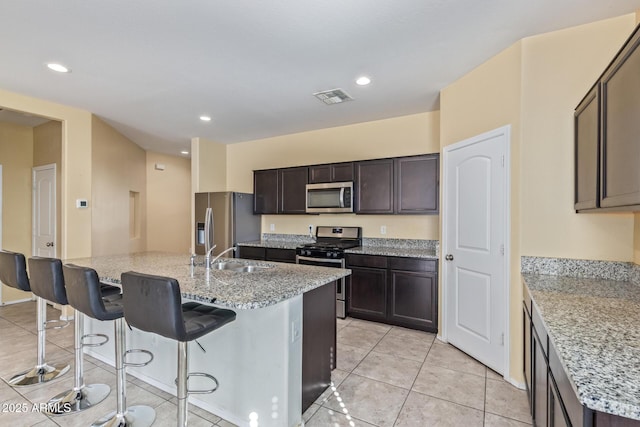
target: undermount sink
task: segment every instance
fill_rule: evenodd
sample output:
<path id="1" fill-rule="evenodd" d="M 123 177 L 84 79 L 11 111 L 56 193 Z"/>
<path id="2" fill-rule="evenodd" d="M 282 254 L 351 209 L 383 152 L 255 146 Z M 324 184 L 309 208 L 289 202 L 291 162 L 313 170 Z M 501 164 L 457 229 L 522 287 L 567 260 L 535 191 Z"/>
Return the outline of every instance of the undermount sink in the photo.
<path id="1" fill-rule="evenodd" d="M 211 268 L 217 270 L 223 270 L 237 272 L 257 272 L 271 268 L 267 266 L 251 265 L 245 265 L 237 263 L 229 262 L 221 262 L 219 263 L 214 263 Z"/>
<path id="2" fill-rule="evenodd" d="M 212 264 L 211 269 L 220 270 L 233 270 L 240 269 L 244 267 L 244 265 L 236 263 L 228 262 L 220 262 Z"/>

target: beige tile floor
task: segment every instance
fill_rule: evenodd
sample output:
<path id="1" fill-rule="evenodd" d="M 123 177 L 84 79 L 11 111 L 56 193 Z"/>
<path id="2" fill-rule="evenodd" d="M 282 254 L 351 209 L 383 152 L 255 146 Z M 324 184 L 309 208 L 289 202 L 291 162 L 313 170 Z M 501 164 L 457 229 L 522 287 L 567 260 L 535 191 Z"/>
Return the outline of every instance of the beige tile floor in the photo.
<path id="1" fill-rule="evenodd" d="M 335 390 L 329 389 L 304 413 L 305 425 L 310 427 L 371 426 L 383 427 L 432 426 L 525 426 L 531 423 L 525 392 L 510 385 L 494 372 L 451 346 L 441 343 L 431 334 L 354 319 L 338 320 L 338 351 L 337 369 L 331 374 Z M 0 377 L 4 379 L 35 362 L 36 352 L 35 302 L 0 307 Z M 37 411 L 17 412 L 0 412 L 0 425 L 49 427 L 86 426 L 115 407 L 115 396 L 112 392 L 107 400 L 96 407 L 78 414 L 51 418 Z M 176 403 L 173 396 L 129 375 L 127 386 L 128 403 L 155 407 L 157 417 L 154 426 L 175 426 Z M 42 385 L 18 388 L 12 388 L 0 380 L 0 403 L 5 407 L 30 407 L 34 403 L 44 402 L 54 395 L 73 386 L 73 373 L 69 372 L 58 380 Z M 47 361 L 73 363 L 73 326 L 64 329 L 47 331 Z M 112 367 L 88 356 L 85 360 L 85 381 L 107 383 L 115 390 L 115 375 Z M 192 405 L 189 416 L 189 425 L 231 427 L 231 423 Z M 49 307 L 49 319 L 57 318 L 59 311 Z"/>

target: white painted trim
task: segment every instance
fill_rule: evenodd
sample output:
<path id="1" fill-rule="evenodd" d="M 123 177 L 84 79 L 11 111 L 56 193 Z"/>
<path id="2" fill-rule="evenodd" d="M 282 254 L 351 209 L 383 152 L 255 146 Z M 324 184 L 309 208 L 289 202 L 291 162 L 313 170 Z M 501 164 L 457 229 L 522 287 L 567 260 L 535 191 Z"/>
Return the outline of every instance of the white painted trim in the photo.
<path id="1" fill-rule="evenodd" d="M 504 134 L 507 138 L 504 148 L 505 163 L 503 171 L 505 175 L 504 214 L 504 240 L 505 254 L 504 258 L 505 300 L 505 318 L 504 361 L 504 379 L 519 388 L 524 388 L 521 384 L 510 377 L 510 347 L 511 343 L 510 336 L 510 306 L 511 284 L 510 266 L 511 252 L 511 160 L 510 152 L 511 138 L 511 124 L 480 134 L 451 145 L 446 146 L 443 150 L 442 201 L 442 231 L 441 240 L 442 254 L 448 253 L 448 243 L 447 238 L 448 234 L 447 207 L 446 196 L 449 191 L 449 184 L 447 180 L 449 164 L 447 160 L 451 152 L 477 143 L 484 140 Z M 448 294 L 446 284 L 448 280 L 446 268 L 442 268 L 442 306 L 444 311 L 448 305 Z M 448 342 L 447 316 L 442 315 L 442 342 Z"/>
<path id="2" fill-rule="evenodd" d="M 0 306 L 4 306 L 16 304 L 25 302 L 29 302 L 34 301 L 35 297 L 31 297 L 29 298 L 17 300 L 13 300 L 8 302 L 2 302 L 0 305 Z"/>
<path id="3" fill-rule="evenodd" d="M 36 230 L 36 220 L 37 216 L 34 208 L 36 205 L 36 185 L 35 187 L 36 172 L 53 169 L 53 195 L 54 211 L 53 232 L 54 254 L 57 254 L 57 211 L 57 167 L 55 163 L 39 166 L 37 166 L 32 168 L 32 234 L 31 238 L 32 242 L 32 255 L 36 255 L 36 244 L 35 240 Z"/>

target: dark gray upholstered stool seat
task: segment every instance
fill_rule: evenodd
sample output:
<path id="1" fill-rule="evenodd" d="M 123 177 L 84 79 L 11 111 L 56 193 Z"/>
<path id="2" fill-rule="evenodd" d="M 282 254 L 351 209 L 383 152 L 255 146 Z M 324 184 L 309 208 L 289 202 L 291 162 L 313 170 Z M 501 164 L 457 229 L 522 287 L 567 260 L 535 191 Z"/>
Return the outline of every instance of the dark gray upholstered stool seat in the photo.
<path id="1" fill-rule="evenodd" d="M 102 295 L 103 284 L 99 281 L 96 271 L 90 268 L 68 264 L 63 266 L 63 270 L 68 299 L 70 304 L 77 310 L 94 319 L 104 321 L 115 320 L 115 358 L 117 401 L 116 411 L 110 413 L 93 423 L 92 426 L 106 426 L 133 427 L 150 426 L 155 419 L 155 410 L 147 406 L 138 406 L 126 407 L 126 376 L 125 367 L 130 364 L 125 361 L 126 355 L 132 352 L 147 352 L 151 357 L 148 362 L 134 365 L 142 367 L 152 360 L 153 356 L 150 352 L 143 350 L 131 350 L 125 351 L 125 329 L 123 303 L 122 294 L 106 297 Z"/>
<path id="2" fill-rule="evenodd" d="M 154 333 L 178 341 L 177 394 L 178 406 L 177 425 L 182 427 L 187 425 L 187 399 L 189 393 L 211 393 L 217 389 L 219 383 L 213 376 L 203 373 L 188 373 L 188 348 L 187 343 L 213 331 L 235 320 L 237 314 L 233 311 L 193 302 L 182 304 L 182 300 L 178 281 L 172 278 L 150 275 L 134 272 L 127 272 L 122 274 L 121 278 L 123 293 L 125 316 L 130 325 L 141 330 Z M 206 377 L 214 381 L 215 387 L 208 390 L 192 391 L 188 389 L 188 381 L 189 375 Z"/>
<path id="3" fill-rule="evenodd" d="M 48 323 L 57 328 L 67 326 L 68 322 L 57 320 L 47 321 L 46 308 L 46 300 L 66 306 L 67 302 L 61 272 L 57 277 L 50 269 L 38 268 L 32 272 L 30 281 L 27 272 L 24 254 L 7 251 L 0 251 L 0 280 L 6 285 L 28 292 L 33 292 L 37 297 L 37 363 L 35 367 L 12 376 L 7 382 L 12 386 L 25 386 L 43 383 L 58 378 L 70 369 L 69 364 L 49 364 L 45 362 L 46 344 L 46 331 Z"/>
<path id="4" fill-rule="evenodd" d="M 47 414 L 52 415 L 65 415 L 91 408 L 105 399 L 110 394 L 110 387 L 105 384 L 84 384 L 83 369 L 83 346 L 97 346 L 106 343 L 108 339 L 105 335 L 100 335 L 105 341 L 96 344 L 84 343 L 84 338 L 93 338 L 98 336 L 96 334 L 84 336 L 84 315 L 75 309 L 75 334 L 74 338 L 75 358 L 74 370 L 75 376 L 74 387 L 55 396 L 47 402 Z M 53 258 L 33 257 L 28 260 L 31 282 L 33 293 L 44 299 L 65 305 L 69 304 L 66 291 L 61 260 Z M 112 286 L 103 285 L 104 292 L 113 295 L 120 293 L 120 289 Z"/>

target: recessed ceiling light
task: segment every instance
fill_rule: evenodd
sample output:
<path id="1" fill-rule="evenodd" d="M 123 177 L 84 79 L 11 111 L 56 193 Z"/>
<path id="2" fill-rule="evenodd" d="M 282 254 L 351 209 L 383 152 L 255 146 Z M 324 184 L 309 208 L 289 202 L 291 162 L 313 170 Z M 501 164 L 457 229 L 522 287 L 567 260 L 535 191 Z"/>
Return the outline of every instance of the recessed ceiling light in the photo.
<path id="1" fill-rule="evenodd" d="M 360 76 L 356 81 L 357 84 L 362 86 L 367 85 L 371 83 L 371 79 L 370 78 L 365 76 Z"/>
<path id="2" fill-rule="evenodd" d="M 48 63 L 47 66 L 50 69 L 57 72 L 64 73 L 69 73 L 71 70 L 67 67 L 61 64 L 57 63 Z"/>
<path id="3" fill-rule="evenodd" d="M 203 116 L 200 116 L 200 120 L 203 121 L 207 122 L 211 121 L 211 117 L 205 115 L 201 115 Z"/>
<path id="4" fill-rule="evenodd" d="M 181 154 L 186 155 L 190 154 L 189 153 L 189 151 L 183 151 L 185 150 L 181 151 Z"/>

